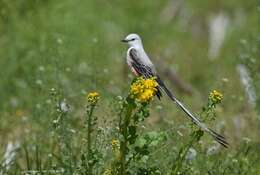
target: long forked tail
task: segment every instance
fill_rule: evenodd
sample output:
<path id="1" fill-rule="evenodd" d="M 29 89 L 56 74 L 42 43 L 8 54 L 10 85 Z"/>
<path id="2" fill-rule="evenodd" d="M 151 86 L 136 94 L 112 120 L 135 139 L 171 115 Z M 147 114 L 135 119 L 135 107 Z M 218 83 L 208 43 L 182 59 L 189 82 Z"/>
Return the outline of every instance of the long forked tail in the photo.
<path id="1" fill-rule="evenodd" d="M 199 127 L 204 131 L 208 133 L 219 143 L 226 148 L 228 147 L 228 143 L 225 138 L 221 135 L 217 133 L 211 129 L 209 128 L 202 122 L 189 111 L 181 102 L 177 99 L 176 98 L 168 89 L 160 78 L 159 77 L 156 79 L 158 83 L 159 84 L 161 89 L 167 94 L 170 99 L 176 103 L 178 107 L 180 107 L 184 112 L 192 121 L 195 124 Z"/>

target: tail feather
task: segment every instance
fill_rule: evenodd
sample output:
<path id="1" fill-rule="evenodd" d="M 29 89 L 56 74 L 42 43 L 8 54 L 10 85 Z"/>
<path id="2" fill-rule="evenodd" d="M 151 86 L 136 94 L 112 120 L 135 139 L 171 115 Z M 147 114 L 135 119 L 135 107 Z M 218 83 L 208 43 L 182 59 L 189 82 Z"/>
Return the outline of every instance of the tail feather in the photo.
<path id="1" fill-rule="evenodd" d="M 229 145 L 225 138 L 226 137 L 224 137 L 221 135 L 217 133 L 211 129 L 208 129 L 211 131 L 211 135 L 213 136 L 215 140 L 223 146 L 227 148 L 228 148 L 228 144 Z"/>
<path id="2" fill-rule="evenodd" d="M 226 148 L 227 148 L 229 144 L 228 143 L 225 138 L 225 137 L 217 133 L 211 129 L 209 128 L 189 111 L 181 102 L 177 99 L 176 98 L 168 89 L 160 78 L 159 77 L 156 79 L 158 83 L 159 84 L 161 89 L 165 92 L 170 99 L 176 103 L 178 107 L 180 107 L 185 114 L 192 120 L 192 122 L 202 129 L 204 131 L 208 133 L 219 143 Z"/>

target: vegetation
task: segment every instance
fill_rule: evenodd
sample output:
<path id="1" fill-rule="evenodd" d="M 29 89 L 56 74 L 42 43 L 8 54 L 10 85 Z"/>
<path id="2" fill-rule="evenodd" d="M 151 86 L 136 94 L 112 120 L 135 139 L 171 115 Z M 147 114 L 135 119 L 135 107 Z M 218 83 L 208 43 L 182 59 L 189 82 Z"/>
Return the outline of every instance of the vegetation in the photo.
<path id="1" fill-rule="evenodd" d="M 217 174 L 260 174 L 259 134 L 260 122 L 259 112 L 260 106 L 260 65 L 259 61 L 260 45 L 260 5 L 258 0 L 245 1 L 241 0 L 219 1 L 193 1 L 167 0 L 155 1 L 145 0 L 137 2 L 116 0 L 112 1 L 99 0 L 93 1 L 66 0 L 60 1 L 32 0 L 0 0 L 0 91 L 0 174 L 102 174 L 106 175 L 115 174 Z M 125 66 L 125 56 L 126 48 L 119 40 L 132 32 L 141 34 L 145 48 L 155 63 L 161 63 L 177 73 L 178 77 L 192 86 L 192 95 L 187 94 L 171 84 L 170 79 L 162 74 L 161 77 L 178 98 L 212 128 L 227 137 L 229 148 L 223 148 L 210 137 L 191 123 L 179 109 L 165 95 L 161 101 L 154 97 L 157 85 L 153 80 L 135 79 Z M 220 14 L 226 25 L 224 40 L 217 55 L 212 59 L 208 53 L 211 34 L 209 30 L 212 19 Z M 250 80 L 244 82 L 239 68 L 240 64 L 244 67 Z M 158 72 L 163 72 L 163 66 L 158 64 Z M 254 100 L 250 102 L 251 96 L 247 94 L 253 94 Z"/>

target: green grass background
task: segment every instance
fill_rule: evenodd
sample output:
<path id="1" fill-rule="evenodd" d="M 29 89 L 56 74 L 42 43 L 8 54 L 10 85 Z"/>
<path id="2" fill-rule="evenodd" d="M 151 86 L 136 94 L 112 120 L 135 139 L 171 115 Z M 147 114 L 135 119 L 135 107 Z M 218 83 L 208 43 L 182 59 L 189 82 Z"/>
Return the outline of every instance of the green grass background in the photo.
<path id="1" fill-rule="evenodd" d="M 88 0 L 84 1 L 76 0 L 22 0 L 16 1 L 0 0 L 0 122 L 0 156 L 4 153 L 8 141 L 19 141 L 20 143 L 39 144 L 42 152 L 47 154 L 50 149 L 51 128 L 53 117 L 51 112 L 50 93 L 51 88 L 59 89 L 71 108 L 69 120 L 73 128 L 80 128 L 82 124 L 82 119 L 87 92 L 96 91 L 101 94 L 101 105 L 97 112 L 100 120 L 110 120 L 114 117 L 111 108 L 111 103 L 117 95 L 126 96 L 131 82 L 131 75 L 123 76 L 125 60 L 125 54 L 127 47 L 119 41 L 129 33 L 137 33 L 141 35 L 146 50 L 153 59 L 164 63 L 170 68 L 176 71 L 181 78 L 193 86 L 194 94 L 189 96 L 172 87 L 166 77 L 162 77 L 179 98 L 196 113 L 200 112 L 202 106 L 206 104 L 208 95 L 211 90 L 216 89 L 222 92 L 224 96 L 223 102 L 217 111 L 218 117 L 212 128 L 216 128 L 223 123 L 224 133 L 230 142 L 231 150 L 237 150 L 244 138 L 250 138 L 259 149 L 259 116 L 254 109 L 247 102 L 247 97 L 241 84 L 236 67 L 240 62 L 240 55 L 245 53 L 241 49 L 241 40 L 260 37 L 260 3 L 256 0 L 243 1 L 245 0 L 184 1 L 181 10 L 173 20 L 165 22 L 162 13 L 169 1 L 163 0 L 158 1 L 144 0 L 140 1 L 104 0 Z M 218 58 L 214 60 L 208 60 L 208 25 L 210 17 L 220 11 L 222 11 L 229 16 L 230 23 L 224 43 Z M 151 115 L 162 119 L 160 123 L 147 124 L 149 129 L 154 130 L 173 128 L 177 129 L 189 122 L 182 113 L 165 98 L 161 102 L 157 100 L 153 102 Z M 21 151 L 18 164 L 14 169 L 18 171 L 25 168 L 23 151 Z M 236 119 L 241 122 L 241 128 L 237 129 L 235 123 Z M 256 65 L 259 65 L 259 55 L 256 55 Z M 223 82 L 222 78 L 227 78 L 228 82 Z M 185 133 L 183 140 L 189 134 Z"/>

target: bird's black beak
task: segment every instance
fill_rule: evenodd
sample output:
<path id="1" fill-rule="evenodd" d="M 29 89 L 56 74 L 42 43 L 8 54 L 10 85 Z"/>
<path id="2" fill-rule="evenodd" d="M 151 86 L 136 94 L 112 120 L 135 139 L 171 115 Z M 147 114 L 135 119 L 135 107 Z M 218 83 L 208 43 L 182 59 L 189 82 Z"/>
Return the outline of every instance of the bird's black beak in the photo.
<path id="1" fill-rule="evenodd" d="M 123 39 L 122 38 L 121 42 L 127 43 L 128 41 L 129 40 Z"/>

